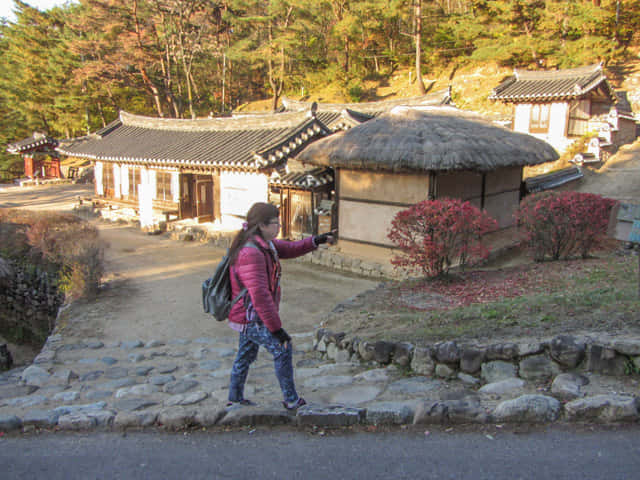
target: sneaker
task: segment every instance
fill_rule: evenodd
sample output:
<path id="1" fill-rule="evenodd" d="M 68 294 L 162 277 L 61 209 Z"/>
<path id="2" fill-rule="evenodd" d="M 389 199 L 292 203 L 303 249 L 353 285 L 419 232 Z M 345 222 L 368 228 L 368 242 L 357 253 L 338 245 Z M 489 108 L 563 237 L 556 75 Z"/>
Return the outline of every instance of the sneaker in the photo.
<path id="1" fill-rule="evenodd" d="M 307 404 L 303 397 L 299 397 L 297 400 L 291 403 L 284 401 L 282 402 L 285 409 L 290 410 L 294 410 L 302 406 Z"/>
<path id="2" fill-rule="evenodd" d="M 252 401 L 247 399 L 242 399 L 244 400 L 236 401 L 229 401 L 226 405 L 226 407 L 231 407 L 235 405 L 246 406 L 254 406 L 258 405 L 256 403 Z"/>

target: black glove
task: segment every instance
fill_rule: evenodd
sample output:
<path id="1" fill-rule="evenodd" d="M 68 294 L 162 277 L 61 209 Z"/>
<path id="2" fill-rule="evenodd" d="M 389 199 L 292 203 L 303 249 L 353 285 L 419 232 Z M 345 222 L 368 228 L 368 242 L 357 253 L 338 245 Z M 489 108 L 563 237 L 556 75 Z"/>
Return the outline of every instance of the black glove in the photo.
<path id="1" fill-rule="evenodd" d="M 326 243 L 329 239 L 329 237 L 335 238 L 335 233 L 333 232 L 327 232 L 329 233 L 325 233 L 318 235 L 314 236 L 314 242 L 317 246 L 318 245 Z"/>
<path id="2" fill-rule="evenodd" d="M 291 338 L 284 329 L 280 328 L 280 329 L 274 332 L 272 332 L 274 336 L 278 339 L 281 344 L 292 341 L 291 340 Z"/>

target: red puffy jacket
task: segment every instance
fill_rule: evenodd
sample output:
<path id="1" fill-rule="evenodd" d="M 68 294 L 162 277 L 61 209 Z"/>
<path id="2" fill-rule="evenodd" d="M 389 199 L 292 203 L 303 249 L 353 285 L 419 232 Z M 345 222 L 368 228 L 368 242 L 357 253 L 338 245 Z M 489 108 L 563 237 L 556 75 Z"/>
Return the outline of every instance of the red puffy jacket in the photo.
<path id="1" fill-rule="evenodd" d="M 280 269 L 279 260 L 270 250 L 269 244 L 259 235 L 255 235 L 250 241 L 259 248 L 244 247 L 239 251 L 236 259 L 230 270 L 232 290 L 232 298 L 236 297 L 244 287 L 246 287 L 255 311 L 266 327 L 273 333 L 283 327 L 279 316 L 280 290 L 278 275 Z M 302 240 L 292 242 L 277 239 L 272 241 L 277 253 L 277 257 L 285 259 L 301 256 L 317 248 L 311 236 Z M 233 306 L 229 315 L 229 321 L 242 325 L 247 323 L 244 301 L 242 299 Z"/>

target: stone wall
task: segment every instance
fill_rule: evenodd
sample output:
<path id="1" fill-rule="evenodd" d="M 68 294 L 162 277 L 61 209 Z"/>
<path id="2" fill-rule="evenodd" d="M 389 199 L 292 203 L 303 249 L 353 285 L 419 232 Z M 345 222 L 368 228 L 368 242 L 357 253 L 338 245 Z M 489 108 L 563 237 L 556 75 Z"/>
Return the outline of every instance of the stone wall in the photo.
<path id="1" fill-rule="evenodd" d="M 8 336 L 24 342 L 43 342 L 53 329 L 58 308 L 62 303 L 64 295 L 60 293 L 56 284 L 50 273 L 39 268 L 19 265 L 15 262 L 6 260 L 2 263 L 8 267 L 7 272 L 0 280 L 0 330 Z"/>
<path id="2" fill-rule="evenodd" d="M 514 378 L 529 380 L 550 380 L 562 373 L 589 372 L 602 375 L 619 376 L 640 371 L 640 338 L 610 338 L 596 335 L 585 337 L 562 335 L 548 339 L 518 343 L 509 342 L 484 345 L 474 343 L 460 344 L 455 341 L 445 341 L 426 346 L 416 346 L 406 342 L 395 343 L 384 341 L 370 342 L 342 333 L 336 333 L 320 328 L 316 333 L 314 348 L 328 358 L 338 362 L 354 361 L 384 365 L 395 364 L 417 374 L 449 379 L 456 378 L 472 383 L 489 383 Z"/>

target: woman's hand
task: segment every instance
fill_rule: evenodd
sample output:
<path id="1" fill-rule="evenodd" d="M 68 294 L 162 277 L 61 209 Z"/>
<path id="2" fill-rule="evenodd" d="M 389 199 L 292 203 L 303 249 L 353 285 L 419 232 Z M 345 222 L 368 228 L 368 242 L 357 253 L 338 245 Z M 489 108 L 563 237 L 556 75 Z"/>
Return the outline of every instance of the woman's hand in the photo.
<path id="1" fill-rule="evenodd" d="M 280 328 L 280 329 L 274 332 L 272 332 L 273 334 L 283 346 L 286 350 L 288 344 L 291 340 L 291 338 L 288 334 L 284 329 Z"/>
<path id="2" fill-rule="evenodd" d="M 318 235 L 314 236 L 314 241 L 316 245 L 324 244 L 325 243 L 334 244 L 335 242 L 335 236 L 337 232 L 337 230 L 332 230 L 332 231 Z"/>

